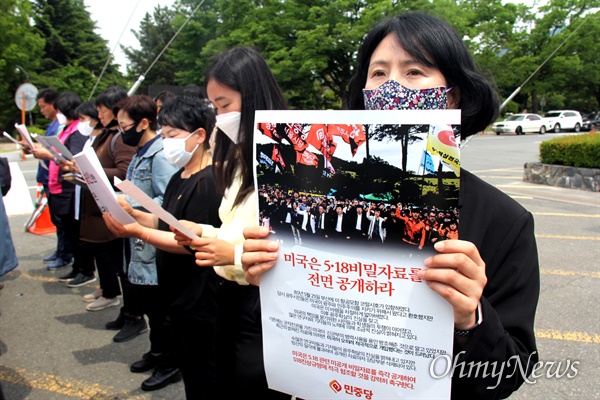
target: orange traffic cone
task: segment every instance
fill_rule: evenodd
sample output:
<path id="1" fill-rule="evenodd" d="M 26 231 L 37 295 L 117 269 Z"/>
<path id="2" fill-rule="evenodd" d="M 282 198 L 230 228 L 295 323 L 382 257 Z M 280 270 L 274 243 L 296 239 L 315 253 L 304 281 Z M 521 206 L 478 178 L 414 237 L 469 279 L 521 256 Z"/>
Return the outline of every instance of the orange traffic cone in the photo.
<path id="1" fill-rule="evenodd" d="M 40 203 L 41 211 L 35 220 L 33 224 L 28 230 L 31 233 L 38 235 L 43 235 L 52 233 L 56 232 L 56 227 L 51 221 L 50 214 L 45 193 Z"/>

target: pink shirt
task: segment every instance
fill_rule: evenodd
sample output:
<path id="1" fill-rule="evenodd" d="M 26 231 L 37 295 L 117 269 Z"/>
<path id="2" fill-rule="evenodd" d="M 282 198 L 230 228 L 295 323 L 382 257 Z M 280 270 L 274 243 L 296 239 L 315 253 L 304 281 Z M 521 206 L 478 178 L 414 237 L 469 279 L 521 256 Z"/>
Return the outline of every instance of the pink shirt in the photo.
<path id="1" fill-rule="evenodd" d="M 58 194 L 62 193 L 62 182 L 59 181 L 60 166 L 53 162 L 49 162 L 49 189 L 51 194 Z M 76 131 L 78 126 L 79 120 L 76 120 L 64 128 L 58 135 L 59 140 L 63 143 L 72 133 Z"/>

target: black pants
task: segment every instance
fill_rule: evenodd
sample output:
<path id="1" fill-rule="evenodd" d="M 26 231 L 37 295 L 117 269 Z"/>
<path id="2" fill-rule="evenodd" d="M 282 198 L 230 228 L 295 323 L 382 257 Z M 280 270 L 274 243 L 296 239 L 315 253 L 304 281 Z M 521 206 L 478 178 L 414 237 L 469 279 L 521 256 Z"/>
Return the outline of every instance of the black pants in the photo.
<path id="1" fill-rule="evenodd" d="M 143 285 L 131 284 L 135 293 L 137 302 L 140 306 L 138 315 L 147 314 L 150 328 L 149 340 L 151 345 L 150 352 L 154 354 L 167 354 L 172 353 L 172 339 L 170 323 L 168 316 L 168 307 L 161 301 L 159 285 Z M 130 312 L 135 312 L 133 306 Z"/>
<path id="2" fill-rule="evenodd" d="M 73 192 L 65 192 L 58 194 L 50 194 L 49 189 L 45 187 L 47 195 L 51 221 L 56 226 L 57 242 L 56 252 L 58 257 L 67 262 L 70 262 L 73 256 L 71 241 L 69 239 L 70 234 L 65 229 L 63 222 L 63 218 L 73 218 L 72 208 L 73 198 Z"/>
<path id="3" fill-rule="evenodd" d="M 83 243 L 84 249 L 95 261 L 101 286 L 103 293 L 103 297 L 108 298 L 114 298 L 121 294 L 121 285 L 130 285 L 127 279 L 123 279 L 125 274 L 124 269 L 123 239 L 118 238 L 111 241 L 100 243 L 87 242 Z M 119 277 L 121 277 L 121 283 L 119 283 Z M 127 303 L 127 298 L 123 300 Z"/>
<path id="4" fill-rule="evenodd" d="M 128 267 L 131 260 L 131 255 L 130 238 L 124 238 L 123 241 L 124 267 L 118 270 L 117 273 L 120 279 L 122 292 L 123 292 L 123 305 L 121 309 L 121 313 L 125 313 L 128 317 L 141 317 L 145 314 L 143 301 L 140 297 L 139 289 L 143 287 L 143 285 L 137 285 L 130 282 L 128 276 Z"/>
<path id="5" fill-rule="evenodd" d="M 88 250 L 86 252 L 85 243 L 80 240 L 80 229 L 81 221 L 73 218 L 63 218 L 62 221 L 65 227 L 65 230 L 68 234 L 69 241 L 72 243 L 73 263 L 72 267 L 75 272 L 81 273 L 86 276 L 93 276 L 95 271 L 94 257 Z"/>
<path id="6" fill-rule="evenodd" d="M 217 326 L 217 363 L 218 385 L 223 391 L 223 398 L 233 398 L 237 397 L 267 399 L 265 400 L 290 399 L 290 395 L 268 389 L 264 366 L 259 288 L 251 285 L 245 286 L 222 279 L 217 299 L 219 308 Z"/>

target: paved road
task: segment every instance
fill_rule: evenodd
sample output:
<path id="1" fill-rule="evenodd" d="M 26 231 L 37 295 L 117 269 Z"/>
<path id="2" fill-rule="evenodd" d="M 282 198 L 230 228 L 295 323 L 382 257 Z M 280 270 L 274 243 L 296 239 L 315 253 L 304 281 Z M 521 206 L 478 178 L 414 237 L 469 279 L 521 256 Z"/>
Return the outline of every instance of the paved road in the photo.
<path id="1" fill-rule="evenodd" d="M 600 195 L 596 193 L 529 184 L 522 181 L 523 163 L 538 160 L 539 142 L 557 135 L 496 136 L 482 135 L 471 139 L 463 149 L 462 163 L 464 167 L 512 196 L 534 214 L 542 272 L 542 288 L 536 323 L 539 350 L 542 360 L 555 363 L 551 371 L 555 371 L 560 361 L 559 372 L 564 373 L 567 363 L 578 362 L 574 367 L 578 372 L 575 378 L 539 378 L 535 384 L 524 385 L 511 399 L 600 398 L 597 372 L 600 368 L 600 315 L 596 308 L 600 298 Z M 154 393 L 141 392 L 139 385 L 149 374 L 131 374 L 127 367 L 149 348 L 147 333 L 127 343 L 118 344 L 110 341 L 114 333 L 103 329 L 104 322 L 115 318 L 119 310 L 115 308 L 97 312 L 87 312 L 80 296 L 96 289 L 94 285 L 77 289 L 70 289 L 55 280 L 64 271 L 52 272 L 46 270 L 40 260 L 52 251 L 56 241 L 53 235 L 37 236 L 23 231 L 27 214 L 9 217 L 20 262 L 19 268 L 0 279 L 6 285 L 0 296 L 0 376 L 7 400 L 34 399 L 38 400 L 85 399 L 184 399 L 181 382 Z M 18 162 L 34 195 L 36 162 L 28 160 Z"/>

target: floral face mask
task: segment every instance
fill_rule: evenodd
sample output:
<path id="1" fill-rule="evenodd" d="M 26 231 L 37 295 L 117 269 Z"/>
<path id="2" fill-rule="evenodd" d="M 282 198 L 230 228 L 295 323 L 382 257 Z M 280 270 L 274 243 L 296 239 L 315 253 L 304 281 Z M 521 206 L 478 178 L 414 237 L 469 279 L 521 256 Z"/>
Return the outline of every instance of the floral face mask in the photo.
<path id="1" fill-rule="evenodd" d="M 388 80 L 376 89 L 363 89 L 364 103 L 366 110 L 423 110 L 448 109 L 447 92 L 452 89 L 442 86 L 424 89 L 412 89 L 404 87 L 399 83 L 393 80 Z"/>

